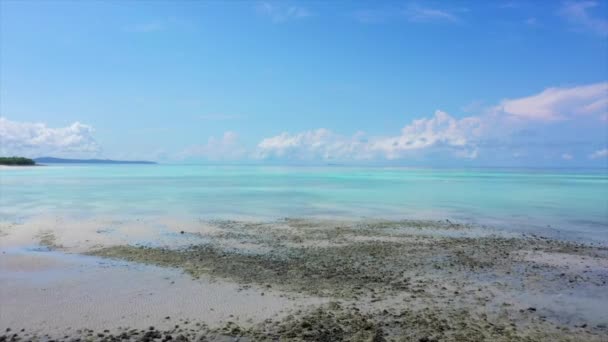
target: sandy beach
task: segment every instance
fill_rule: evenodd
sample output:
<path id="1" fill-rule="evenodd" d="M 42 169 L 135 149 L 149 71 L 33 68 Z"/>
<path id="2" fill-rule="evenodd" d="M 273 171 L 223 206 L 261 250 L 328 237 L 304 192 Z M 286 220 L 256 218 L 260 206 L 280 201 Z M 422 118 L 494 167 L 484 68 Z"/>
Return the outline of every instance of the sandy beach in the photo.
<path id="1" fill-rule="evenodd" d="M 267 340 L 354 341 L 607 341 L 608 250 L 605 246 L 554 240 L 538 236 L 510 233 L 448 221 L 283 219 L 271 221 L 178 221 L 166 218 L 152 221 L 104 219 L 71 220 L 45 218 L 21 222 L 3 222 L 0 228 L 1 256 L 0 327 L 3 340 L 156 340 L 244 341 Z"/>
<path id="2" fill-rule="evenodd" d="M 608 342 L 608 0 L 391 1 L 213 0 L 0 0 L 0 342 L 271 342 Z"/>

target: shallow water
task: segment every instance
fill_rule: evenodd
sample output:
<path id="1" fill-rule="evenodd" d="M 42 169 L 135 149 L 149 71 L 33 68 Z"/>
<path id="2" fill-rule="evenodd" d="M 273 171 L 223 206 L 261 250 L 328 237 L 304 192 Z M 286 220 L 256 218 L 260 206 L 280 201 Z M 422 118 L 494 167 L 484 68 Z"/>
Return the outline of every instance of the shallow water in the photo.
<path id="1" fill-rule="evenodd" d="M 168 329 L 177 323 L 182 324 L 178 319 L 198 319 L 210 324 L 220 324 L 231 320 L 245 325 L 248 320 L 272 318 L 299 305 L 319 304 L 326 301 L 320 298 L 291 296 L 289 301 L 283 293 L 254 287 L 242 288 L 237 284 L 221 280 L 204 277 L 195 281 L 178 270 L 64 253 L 33 248 L 1 248 L 0 269 L 0 282 L 3 286 L 0 292 L 0 332 L 11 326 L 14 331 L 24 327 L 33 332 L 55 334 L 61 337 L 72 329 L 92 328 L 97 330 L 112 329 L 127 325 L 146 329 L 150 326 Z"/>
<path id="2" fill-rule="evenodd" d="M 608 174 L 606 170 L 532 170 L 486 169 L 468 170 L 350 167 L 215 166 L 196 165 L 53 165 L 42 167 L 0 169 L 0 220 L 23 222 L 35 216 L 77 217 L 83 219 L 90 217 L 115 217 L 151 219 L 158 217 L 172 217 L 190 219 L 243 219 L 264 220 L 285 217 L 361 218 L 365 217 L 398 219 L 402 218 L 447 219 L 491 226 L 513 231 L 542 233 L 559 237 L 608 242 Z"/>

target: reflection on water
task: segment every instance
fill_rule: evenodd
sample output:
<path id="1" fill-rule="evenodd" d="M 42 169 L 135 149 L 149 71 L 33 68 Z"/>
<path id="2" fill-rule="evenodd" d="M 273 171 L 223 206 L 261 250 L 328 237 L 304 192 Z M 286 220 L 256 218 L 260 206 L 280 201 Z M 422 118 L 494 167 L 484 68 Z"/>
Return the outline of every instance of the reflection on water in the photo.
<path id="1" fill-rule="evenodd" d="M 565 237 L 578 237 L 608 240 L 608 175 L 604 172 L 550 170 L 508 171 L 501 169 L 462 170 L 389 168 L 223 166 L 185 165 L 72 165 L 0 170 L 0 219 L 15 220 L 40 215 L 72 216 L 82 218 L 99 216 L 152 218 L 159 216 L 211 219 L 270 219 L 282 217 L 328 217 L 359 218 L 364 217 L 442 219 L 447 218 L 521 231 L 540 230 Z"/>

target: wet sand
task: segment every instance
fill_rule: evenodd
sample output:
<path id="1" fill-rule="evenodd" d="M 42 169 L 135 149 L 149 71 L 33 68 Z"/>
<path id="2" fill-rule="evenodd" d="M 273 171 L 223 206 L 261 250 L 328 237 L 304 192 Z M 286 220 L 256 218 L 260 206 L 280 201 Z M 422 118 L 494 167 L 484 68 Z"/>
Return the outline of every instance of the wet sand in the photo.
<path id="1" fill-rule="evenodd" d="M 2 256 L 0 263 L 0 278 L 3 288 L 0 292 L 0 320 L 3 330 L 10 327 L 18 331 L 25 327 L 28 332 L 40 335 L 63 336 L 73 330 L 86 328 L 102 331 L 106 329 L 117 331 L 123 326 L 147 328 L 153 326 L 164 329 L 171 328 L 181 320 L 193 318 L 211 325 L 220 325 L 232 320 L 245 325 L 255 319 L 275 317 L 297 306 L 325 302 L 321 299 L 292 296 L 256 287 L 243 288 L 234 283 L 206 277 L 193 281 L 178 270 L 104 260 L 99 258 L 76 256 L 41 250 L 35 254 L 19 251 L 10 251 Z"/>
<path id="2" fill-rule="evenodd" d="M 154 222 L 103 220 L 81 222 L 79 234 L 69 234 L 77 223 L 63 220 L 0 224 L 0 280 L 3 285 L 0 295 L 0 324 L 5 340 L 19 339 L 167 340 L 171 339 L 224 341 L 228 340 L 393 341 L 608 341 L 608 247 L 555 240 L 537 236 L 518 235 L 446 221 L 413 221 L 286 219 L 266 222 L 224 221 L 185 221 L 160 220 Z M 34 240 L 39 246 L 24 247 L 27 240 Z"/>

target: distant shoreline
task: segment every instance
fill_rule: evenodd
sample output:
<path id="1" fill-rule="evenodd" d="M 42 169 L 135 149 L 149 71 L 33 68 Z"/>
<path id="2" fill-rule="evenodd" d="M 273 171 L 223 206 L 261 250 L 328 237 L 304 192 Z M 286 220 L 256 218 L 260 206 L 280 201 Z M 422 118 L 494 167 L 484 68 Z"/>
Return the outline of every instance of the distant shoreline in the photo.
<path id="1" fill-rule="evenodd" d="M 33 160 L 37 163 L 45 163 L 78 164 L 143 164 L 152 165 L 158 163 L 151 161 L 140 161 L 122 160 L 100 159 L 72 159 L 49 157 L 40 157 Z"/>
<path id="2" fill-rule="evenodd" d="M 13 156 L 11 157 L 0 157 L 0 165 L 5 166 L 35 166 L 36 162 L 32 159 L 27 158 L 23 157 Z"/>
<path id="3" fill-rule="evenodd" d="M 0 169 L 5 168 L 26 168 L 44 166 L 48 166 L 44 164 L 25 165 L 4 164 L 0 164 Z"/>
<path id="4" fill-rule="evenodd" d="M 28 167 L 26 168 L 32 167 L 47 166 L 49 165 L 43 164 L 38 164 L 38 163 L 30 165 L 9 164 L 1 164 L 0 162 L 0 167 L 14 168 L 19 167 Z"/>
<path id="5" fill-rule="evenodd" d="M 11 156 L 13 157 L 0 157 L 0 166 L 45 166 L 45 164 L 141 164 L 152 165 L 157 164 L 156 162 L 139 160 L 135 161 L 129 160 L 94 159 L 72 159 L 49 157 L 41 157 L 32 159 L 23 157 Z"/>

